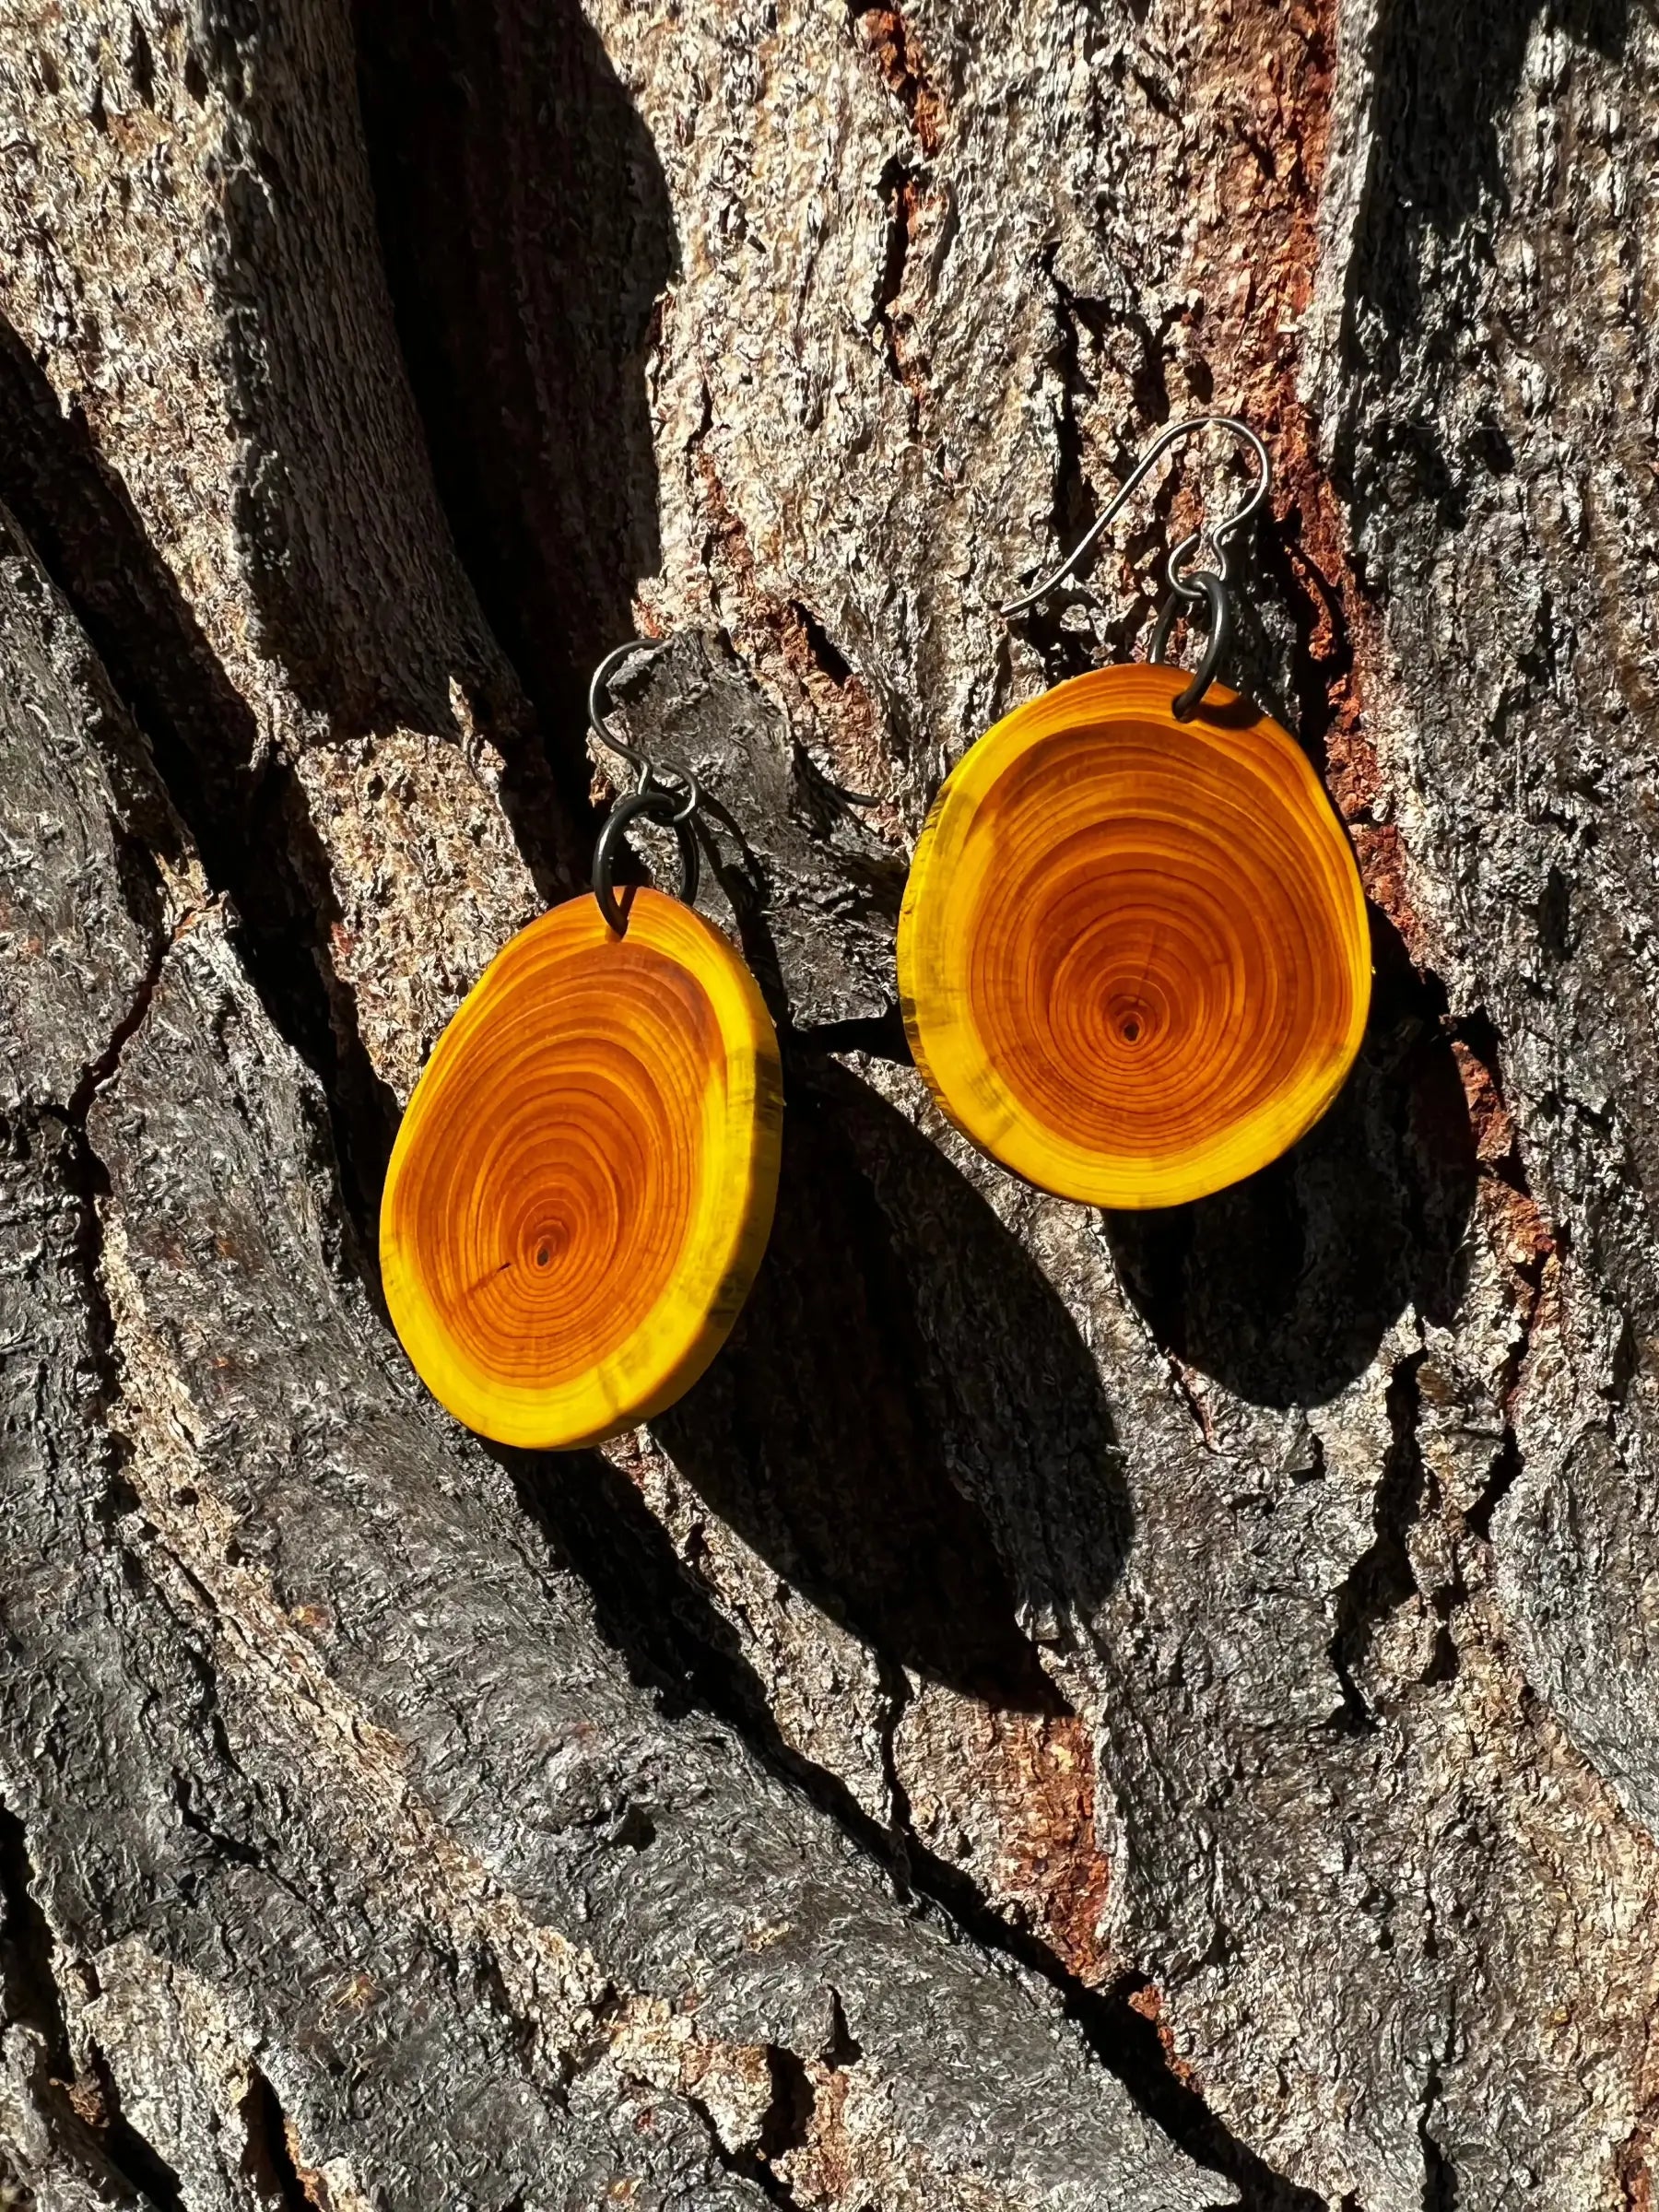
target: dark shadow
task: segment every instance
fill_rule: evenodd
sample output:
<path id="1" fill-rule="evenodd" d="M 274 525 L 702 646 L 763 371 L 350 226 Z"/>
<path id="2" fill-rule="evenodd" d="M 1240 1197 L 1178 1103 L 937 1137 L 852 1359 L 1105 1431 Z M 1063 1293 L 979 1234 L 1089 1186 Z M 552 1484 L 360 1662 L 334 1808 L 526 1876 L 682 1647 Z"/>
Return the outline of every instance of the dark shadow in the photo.
<path id="1" fill-rule="evenodd" d="M 1367 545 L 1372 515 L 1418 510 L 1440 534 L 1461 530 L 1489 478 L 1508 475 L 1515 460 L 1491 398 L 1471 405 L 1479 384 L 1466 363 L 1468 331 L 1489 277 L 1494 235 L 1510 210 L 1504 140 L 1535 29 L 1543 25 L 1610 61 L 1624 56 L 1632 17 L 1644 0 L 1383 0 L 1371 42 L 1374 82 L 1370 153 L 1346 280 L 1343 342 L 1349 365 L 1367 378 L 1378 404 L 1347 409 L 1336 425 L 1331 471 L 1354 546 Z M 1571 255 L 1572 241 L 1538 239 L 1547 295 L 1551 251 Z M 1559 150 L 1567 163 L 1577 158 L 1569 139 Z"/>
<path id="2" fill-rule="evenodd" d="M 743 1316 L 720 1359 L 688 1396 L 653 1425 L 665 1448 L 710 1507 L 794 1585 L 866 1641 L 877 1653 L 1001 1707 L 1053 1711 L 1058 1702 L 1018 1618 L 1020 1607 L 1092 1609 L 1115 1583 L 1129 1537 L 1129 1508 L 1113 1428 L 1095 1369 L 1069 1314 L 1027 1253 L 967 1182 L 907 1121 L 846 1069 L 800 1057 L 792 1067 L 778 1214 L 766 1260 Z"/>
<path id="3" fill-rule="evenodd" d="M 1464 223 L 1507 204 L 1500 134 L 1518 89 L 1527 47 L 1539 20 L 1611 60 L 1624 54 L 1631 10 L 1627 0 L 1387 0 L 1373 35 L 1374 104 L 1371 156 L 1352 263 L 1351 302 L 1362 297 L 1395 334 L 1419 333 L 1426 320 L 1421 291 L 1422 250 L 1427 237 L 1449 240 Z"/>
<path id="4" fill-rule="evenodd" d="M 1103 1217 L 1122 1281 L 1167 1351 L 1257 1405 L 1307 1406 L 1327 1401 L 1366 1371 L 1385 1331 L 1411 1302 L 1437 1324 L 1451 1321 L 1465 1282 L 1465 1231 L 1473 1204 L 1477 1167 L 1474 1133 L 1437 986 L 1418 975 L 1393 924 L 1371 909 L 1375 980 L 1368 1031 L 1349 1082 L 1327 1114 L 1288 1155 L 1243 1182 L 1182 1207 Z"/>
<path id="5" fill-rule="evenodd" d="M 348 1219 L 358 1241 L 354 1259 L 372 1284 L 379 1192 L 396 1124 L 395 1100 L 374 1071 L 357 1030 L 353 1000 L 333 971 L 330 932 L 340 918 L 326 857 L 293 768 L 259 741 L 253 714 L 226 676 L 165 561 L 154 550 L 123 483 L 98 453 L 82 418 L 64 415 L 52 388 L 10 326 L 0 322 L 0 500 L 10 508 L 88 637 L 119 695 L 147 739 L 156 772 L 199 855 L 210 887 L 230 896 L 239 924 L 238 943 L 255 987 L 276 1029 L 319 1077 L 328 1100 Z M 135 814 L 135 830 L 155 850 L 176 857 L 176 833 L 154 803 Z M 106 760 L 119 779 L 118 732 L 103 732 Z"/>
<path id="6" fill-rule="evenodd" d="M 400 337 L 450 527 L 485 612 L 538 711 L 562 797 L 581 813 L 588 782 L 581 706 L 588 672 L 606 651 L 632 632 L 631 592 L 660 566 L 656 473 L 644 371 L 657 298 L 679 265 L 669 201 L 655 147 L 576 0 L 505 9 L 484 0 L 354 0 L 359 85 L 384 259 Z"/>

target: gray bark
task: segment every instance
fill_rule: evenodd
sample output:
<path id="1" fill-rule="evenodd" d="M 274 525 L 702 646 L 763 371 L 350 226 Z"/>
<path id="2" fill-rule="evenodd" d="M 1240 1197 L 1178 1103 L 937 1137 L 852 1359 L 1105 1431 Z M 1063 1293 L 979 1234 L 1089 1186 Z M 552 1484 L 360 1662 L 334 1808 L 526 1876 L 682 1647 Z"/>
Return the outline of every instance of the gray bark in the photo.
<path id="1" fill-rule="evenodd" d="M 359 4 L 0 7 L 0 500 L 1 1477 L 6 1484 L 0 1746 L 0 2176 L 18 2204 L 329 2206 L 1313 2207 L 1377 2212 L 1647 2206 L 1659 1968 L 1659 1725 L 1645 1679 L 1655 1618 L 1654 633 L 1647 602 L 1659 545 L 1650 238 L 1659 33 L 1641 8 L 1365 0 L 1100 5 Z M 1376 1013 L 1349 1089 L 1295 1154 L 1245 1186 L 1166 1217 L 1103 1218 L 1018 1187 L 943 1124 L 906 1062 L 892 1004 L 891 937 L 910 839 L 941 772 L 1000 711 L 1094 657 L 1141 649 L 1161 549 L 1193 514 L 1197 471 L 1147 503 L 1074 606 L 1008 629 L 994 610 L 1096 510 L 1158 421 L 1213 403 L 1270 436 L 1279 488 L 1249 559 L 1238 676 L 1312 751 L 1352 831 L 1375 912 Z M 592 829 L 578 701 L 585 666 L 643 621 L 677 641 L 618 688 L 632 735 L 704 775 L 716 802 L 707 908 L 743 944 L 784 1031 L 789 1118 L 777 1230 L 749 1309 L 704 1382 L 647 1432 L 567 1458 L 490 1452 L 426 1400 L 385 1326 L 372 1265 L 374 1203 L 397 1110 L 441 1024 L 502 937 L 579 881 Z"/>

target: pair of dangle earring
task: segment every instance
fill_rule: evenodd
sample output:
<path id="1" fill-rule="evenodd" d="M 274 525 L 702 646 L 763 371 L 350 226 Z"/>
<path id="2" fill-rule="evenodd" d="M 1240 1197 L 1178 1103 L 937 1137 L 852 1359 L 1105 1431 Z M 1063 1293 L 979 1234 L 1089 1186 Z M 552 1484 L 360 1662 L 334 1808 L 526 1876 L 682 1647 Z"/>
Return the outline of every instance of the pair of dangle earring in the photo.
<path id="1" fill-rule="evenodd" d="M 918 1068 L 946 1113 L 980 1148 L 1037 1186 L 1105 1207 L 1156 1207 L 1194 1199 L 1250 1174 L 1288 1148 L 1331 1104 L 1359 1052 L 1370 999 L 1365 904 L 1351 848 L 1311 763 L 1280 725 L 1214 680 L 1230 627 L 1228 543 L 1266 497 L 1269 460 L 1259 438 L 1233 418 L 1204 417 L 1165 429 L 1083 541 L 1009 615 L 1031 606 L 1070 573 L 1171 444 L 1213 426 L 1244 440 L 1259 465 L 1254 490 L 1218 524 L 1176 547 L 1150 663 L 1105 667 L 1061 684 L 1005 717 L 973 746 L 939 790 L 913 857 L 897 941 L 901 1014 Z M 450 1021 L 417 1086 L 394 1146 L 382 1207 L 381 1253 L 386 1302 L 406 1350 L 435 1396 L 468 1426 L 508 1444 L 563 1449 L 600 1441 L 666 1408 L 698 1378 L 724 1340 L 756 1275 L 771 1225 L 779 1167 L 782 1091 L 777 1039 L 753 975 L 697 912 L 699 786 L 621 743 L 603 712 L 608 680 L 638 641 L 601 663 L 588 701 L 594 733 L 640 771 L 599 833 L 592 892 L 561 904 L 511 939 Z M 674 828 L 681 849 L 683 896 L 613 886 L 618 842 L 641 815 Z M 1176 613 L 1201 606 L 1209 619 L 1205 654 L 1191 677 L 1162 664 Z M 1216 565 L 1188 568 L 1203 535 Z"/>
<path id="2" fill-rule="evenodd" d="M 607 681 L 623 660 L 651 646 L 630 641 L 600 665 L 590 690 L 590 722 L 601 740 L 640 770 L 638 787 L 615 805 L 595 844 L 592 888 L 532 922 L 500 950 L 445 1029 L 416 1086 L 394 1145 L 382 1203 L 380 1249 L 384 1296 L 400 1340 L 430 1392 L 465 1425 L 504 1444 L 559 1449 L 600 1442 L 671 1406 L 709 1365 L 732 1326 L 764 1253 L 775 1203 L 781 1143 L 782 1078 L 776 1033 L 753 976 L 719 932 L 694 910 L 699 877 L 696 779 L 659 769 L 619 740 L 603 714 Z M 628 824 L 642 815 L 676 830 L 682 866 L 681 896 L 613 883 L 618 847 Z"/>
<path id="3" fill-rule="evenodd" d="M 1270 486 L 1268 453 L 1253 430 L 1233 418 L 1211 415 L 1171 425 L 1152 443 L 1106 511 L 1054 572 L 1002 613 L 1024 613 L 1066 579 L 1171 444 L 1212 427 L 1236 436 L 1254 453 L 1258 477 L 1250 496 L 1211 529 L 1191 535 L 1169 557 L 1170 594 L 1154 631 L 1151 663 L 1101 667 L 1053 688 L 1000 720 L 959 761 L 936 795 L 913 856 L 897 941 L 901 1014 L 916 1064 L 943 1112 L 982 1150 L 1034 1185 L 1109 1209 L 1165 1207 L 1206 1195 L 1263 1168 L 1296 1142 L 1334 1101 L 1358 1053 L 1369 1009 L 1371 962 L 1364 899 L 1351 846 L 1311 761 L 1279 724 L 1213 679 L 1230 630 L 1228 540 L 1257 512 Z M 1207 648 L 1192 677 L 1161 665 L 1174 618 L 1182 608 L 1207 615 Z M 1203 535 L 1214 552 L 1214 569 L 1186 567 Z"/>

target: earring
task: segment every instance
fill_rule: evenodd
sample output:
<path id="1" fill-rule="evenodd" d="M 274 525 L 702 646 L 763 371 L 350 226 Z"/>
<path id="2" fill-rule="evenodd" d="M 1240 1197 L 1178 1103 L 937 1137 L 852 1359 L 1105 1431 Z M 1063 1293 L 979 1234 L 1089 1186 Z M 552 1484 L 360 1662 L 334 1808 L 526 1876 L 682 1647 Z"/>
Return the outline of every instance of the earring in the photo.
<path id="1" fill-rule="evenodd" d="M 702 794 L 690 773 L 661 769 L 617 738 L 602 712 L 610 677 L 629 655 L 660 648 L 636 640 L 602 661 L 589 692 L 589 724 L 603 742 L 640 770 L 638 786 L 609 813 L 595 847 L 592 891 L 557 906 L 511 938 L 443 1030 L 413 1092 L 394 1147 L 381 1209 L 381 1258 L 387 1305 L 405 1350 L 430 1392 L 465 1425 L 501 1443 L 559 1450 L 601 1441 L 672 1405 L 708 1366 L 741 1309 L 765 1249 L 776 1200 L 782 1088 L 777 1038 L 753 976 L 720 934 L 694 910 L 700 863 L 694 819 Z M 674 828 L 682 865 L 681 896 L 612 882 L 621 835 L 641 816 Z"/>
<path id="2" fill-rule="evenodd" d="M 1006 716 L 974 745 L 940 788 L 915 850 L 897 939 L 901 1013 L 917 1065 L 942 1110 L 979 1147 L 1029 1181 L 1059 1195 L 1114 1209 L 1167 1206 L 1202 1196 L 1251 1174 L 1287 1150 L 1331 1106 L 1364 1034 L 1371 988 L 1369 933 L 1358 868 L 1345 832 L 1307 756 L 1278 724 L 1214 680 L 1230 632 L 1228 540 L 1260 508 L 1271 482 L 1267 451 L 1245 423 L 1214 415 L 1171 425 L 1147 450 L 1106 512 L 1053 574 L 1002 613 L 1024 612 L 1069 574 L 1171 444 L 1210 426 L 1236 435 L 1253 452 L 1259 475 L 1251 495 L 1215 527 L 1192 533 L 1169 558 L 1170 594 L 1154 632 L 1152 663 L 1103 667 L 1061 684 Z M 1161 665 L 1177 611 L 1202 609 L 1208 618 L 1207 648 L 1192 677 Z M 1183 568 L 1203 537 L 1214 568 Z"/>

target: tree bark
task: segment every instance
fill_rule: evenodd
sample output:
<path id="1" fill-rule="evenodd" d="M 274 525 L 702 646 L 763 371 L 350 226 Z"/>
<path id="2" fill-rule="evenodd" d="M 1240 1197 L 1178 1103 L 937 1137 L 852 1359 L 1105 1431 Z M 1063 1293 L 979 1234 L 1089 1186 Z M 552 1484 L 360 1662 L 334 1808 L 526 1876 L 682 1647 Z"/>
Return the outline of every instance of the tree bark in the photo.
<path id="1" fill-rule="evenodd" d="M 796 2206 L 825 2212 L 1647 2207 L 1659 2089 L 1659 1715 L 1646 1680 L 1659 1630 L 1659 1076 L 1652 580 L 1659 550 L 1652 269 L 1659 29 L 1622 0 L 910 2 L 346 0 L 8 0 L 0 12 L 0 2196 L 46 2208 Z M 995 613 L 1100 507 L 1158 423 L 1211 406 L 1247 416 L 1274 449 L 1274 506 L 1245 561 L 1239 679 L 1309 747 L 1355 840 L 1374 915 L 1375 1012 L 1353 1081 L 1308 1139 L 1249 1184 L 1164 1215 L 1101 1216 L 1018 1186 L 942 1123 L 904 1055 L 891 954 L 908 848 L 942 772 L 1000 712 L 1094 660 L 1142 652 L 1164 550 L 1196 518 L 1194 465 L 1124 520 L 1082 601 L 1009 627 Z M 594 820 L 579 700 L 598 654 L 643 625 L 675 642 L 620 692 L 634 737 L 698 770 L 715 801 L 710 912 L 741 943 L 781 1025 L 788 1112 L 777 1227 L 749 1308 L 708 1376 L 652 1428 L 594 1453 L 493 1451 L 425 1397 L 387 1328 L 373 1263 L 376 1200 L 398 1111 L 444 1020 L 502 939 L 582 880 Z"/>

